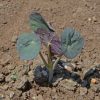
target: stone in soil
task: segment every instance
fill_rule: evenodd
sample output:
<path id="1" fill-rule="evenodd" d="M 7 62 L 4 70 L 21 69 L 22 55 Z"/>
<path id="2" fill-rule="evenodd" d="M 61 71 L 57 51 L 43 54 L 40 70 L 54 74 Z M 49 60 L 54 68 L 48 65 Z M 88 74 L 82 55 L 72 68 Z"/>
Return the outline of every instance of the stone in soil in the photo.
<path id="1" fill-rule="evenodd" d="M 0 74 L 0 82 L 4 82 L 5 80 L 5 76 L 2 74 Z"/>

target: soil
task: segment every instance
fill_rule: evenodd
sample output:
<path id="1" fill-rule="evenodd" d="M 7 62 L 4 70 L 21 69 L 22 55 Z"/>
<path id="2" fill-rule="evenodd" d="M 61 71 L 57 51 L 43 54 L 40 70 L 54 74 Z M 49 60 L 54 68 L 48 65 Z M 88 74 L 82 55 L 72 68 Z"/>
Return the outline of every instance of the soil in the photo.
<path id="1" fill-rule="evenodd" d="M 81 54 L 76 57 L 76 58 L 71 60 L 71 61 L 75 66 L 80 68 L 81 70 L 76 71 L 74 72 L 79 74 L 81 79 L 84 77 L 84 73 L 89 69 L 95 66 L 100 64 L 100 0 L 0 0 L 0 70 L 0 100 L 100 100 L 100 65 L 97 72 L 94 74 L 92 76 L 93 80 L 96 80 L 96 83 L 90 83 L 90 87 L 82 87 L 77 81 L 70 79 L 65 79 L 60 81 L 56 86 L 50 87 L 43 86 L 37 85 L 34 81 L 33 74 L 32 76 L 32 71 L 35 67 L 37 64 L 41 63 L 41 59 L 39 57 L 35 59 L 33 63 L 31 62 L 33 61 L 27 62 L 21 61 L 18 54 L 16 50 L 16 40 L 18 35 L 23 32 L 31 32 L 31 30 L 29 24 L 29 16 L 31 12 L 35 10 L 36 11 L 42 14 L 46 20 L 46 21 L 50 23 L 56 31 L 57 34 L 60 35 L 64 28 L 69 27 L 73 27 L 77 30 L 81 32 L 82 36 L 84 37 L 85 43 L 84 49 L 83 49 Z M 66 60 L 65 58 L 62 59 Z"/>

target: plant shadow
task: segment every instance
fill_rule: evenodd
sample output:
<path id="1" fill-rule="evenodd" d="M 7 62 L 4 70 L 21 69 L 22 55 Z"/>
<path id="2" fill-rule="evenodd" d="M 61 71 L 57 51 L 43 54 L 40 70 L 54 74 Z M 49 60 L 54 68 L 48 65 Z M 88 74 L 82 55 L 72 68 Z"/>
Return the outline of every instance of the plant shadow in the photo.
<path id="1" fill-rule="evenodd" d="M 56 71 L 60 68 L 57 68 L 57 70 L 55 70 L 53 83 L 56 83 L 54 82 L 58 81 L 58 83 L 62 80 L 67 79 L 70 79 L 76 82 L 81 86 L 83 87 L 90 88 L 91 80 L 92 78 L 96 78 L 100 79 L 100 64 L 98 65 L 97 65 L 88 70 L 87 71 L 84 75 L 82 79 L 81 76 L 74 71 L 71 72 L 65 69 L 64 68 L 62 65 L 62 69 L 61 67 L 59 72 Z M 58 79 L 62 79 L 60 80 Z"/>
<path id="2" fill-rule="evenodd" d="M 98 66 L 94 66 L 94 67 L 88 70 L 87 71 L 84 75 L 84 76 L 82 79 L 81 76 L 77 73 L 75 72 L 77 71 L 71 71 L 71 72 L 65 69 L 62 63 L 64 62 L 60 63 L 62 62 L 59 63 L 58 61 L 58 64 L 54 70 L 53 79 L 52 83 L 48 84 L 48 76 L 44 77 L 43 76 L 39 79 L 37 79 L 35 80 L 36 84 L 40 85 L 38 86 L 47 87 L 51 87 L 55 86 L 53 85 L 54 83 L 56 87 L 58 85 L 60 81 L 67 79 L 70 79 L 76 82 L 81 86 L 83 87 L 90 88 L 91 80 L 93 78 L 100 78 L 100 63 Z M 46 67 L 41 68 L 41 67 L 39 68 L 41 69 L 37 71 L 39 76 L 39 71 L 41 70 L 42 71 L 43 70 L 47 72 L 48 74 L 48 71 Z"/>

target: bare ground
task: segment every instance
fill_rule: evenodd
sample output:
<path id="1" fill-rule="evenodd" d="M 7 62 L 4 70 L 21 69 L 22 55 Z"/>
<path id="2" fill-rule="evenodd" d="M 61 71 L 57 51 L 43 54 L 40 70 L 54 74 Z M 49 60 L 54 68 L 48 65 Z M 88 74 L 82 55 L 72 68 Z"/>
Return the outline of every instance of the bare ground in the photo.
<path id="1" fill-rule="evenodd" d="M 96 65 L 100 64 L 100 0 L 0 0 L 0 70 L 0 74 L 3 73 L 6 80 L 2 83 L 0 83 L 0 96 L 4 95 L 4 100 L 96 100 L 100 100 L 100 91 L 98 92 L 91 88 L 87 90 L 84 89 L 79 86 L 75 91 L 71 90 L 70 90 L 63 85 L 63 84 L 67 85 L 66 80 L 61 81 L 57 87 L 51 87 L 53 88 L 47 87 L 43 87 L 39 86 L 34 83 L 32 84 L 32 88 L 26 92 L 22 92 L 18 90 L 14 87 L 16 85 L 17 81 L 16 82 L 12 82 L 12 81 L 8 79 L 11 74 L 17 71 L 18 77 L 22 77 L 23 75 L 23 69 L 22 64 L 23 66 L 23 61 L 20 61 L 15 47 L 12 42 L 12 37 L 18 35 L 23 32 L 30 32 L 31 30 L 28 22 L 29 14 L 34 10 L 42 14 L 48 22 L 50 22 L 56 31 L 57 34 L 60 35 L 64 28 L 69 27 L 73 27 L 77 30 L 81 32 L 81 33 L 84 37 L 85 41 L 85 45 L 83 50 L 81 54 L 79 56 L 72 60 L 72 62 L 76 64 L 76 62 L 79 63 L 82 68 L 82 71 L 80 72 L 81 78 L 84 72 L 84 71 L 95 65 Z M 32 66 L 29 68 L 32 69 L 40 61 L 39 59 L 35 59 Z M 98 84 L 92 86 L 94 87 L 99 86 L 100 88 L 100 77 L 96 80 L 98 80 Z M 14 96 L 10 99 L 10 92 L 12 95 L 14 91 Z M 85 94 L 81 94 L 81 90 L 86 92 Z M 10 69 L 9 67 L 10 64 Z M 6 90 L 5 88 L 6 85 Z"/>

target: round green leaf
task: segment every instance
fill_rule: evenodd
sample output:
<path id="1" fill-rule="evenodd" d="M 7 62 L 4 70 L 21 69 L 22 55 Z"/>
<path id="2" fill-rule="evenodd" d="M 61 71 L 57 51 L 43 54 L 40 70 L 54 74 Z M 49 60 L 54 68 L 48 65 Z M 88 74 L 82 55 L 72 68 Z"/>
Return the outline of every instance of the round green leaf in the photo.
<path id="1" fill-rule="evenodd" d="M 21 59 L 25 60 L 29 60 L 33 59 L 37 56 L 39 52 L 41 47 L 40 38 L 34 33 L 25 33 L 21 34 L 18 38 L 17 43 L 17 49 L 19 53 Z"/>
<path id="2" fill-rule="evenodd" d="M 62 34 L 61 39 L 61 48 L 65 56 L 71 59 L 77 56 L 81 51 L 84 45 L 84 40 L 82 36 L 81 37 L 80 33 L 71 28 L 67 28 L 67 30 L 66 28 Z"/>

